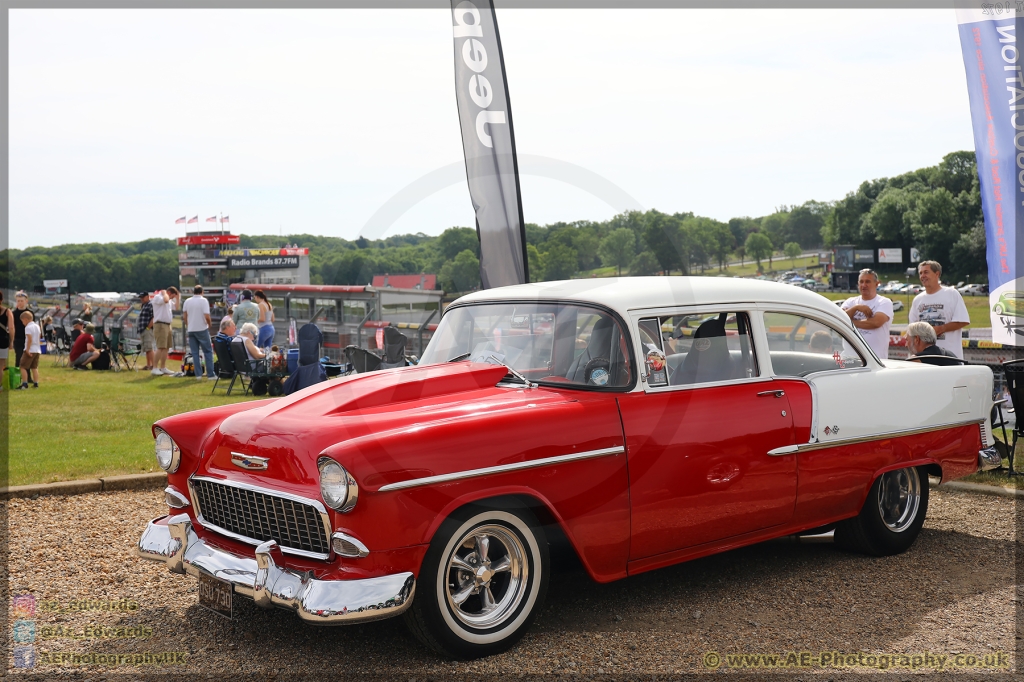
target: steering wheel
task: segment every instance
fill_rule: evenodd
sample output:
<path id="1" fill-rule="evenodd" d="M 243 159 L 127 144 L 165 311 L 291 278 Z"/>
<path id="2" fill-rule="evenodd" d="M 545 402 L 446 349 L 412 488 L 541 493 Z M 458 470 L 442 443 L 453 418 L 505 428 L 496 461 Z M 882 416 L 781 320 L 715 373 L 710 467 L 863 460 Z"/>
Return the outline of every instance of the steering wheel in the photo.
<path id="1" fill-rule="evenodd" d="M 610 364 L 608 358 L 592 358 L 585 366 L 584 375 L 584 380 L 587 385 L 602 386 L 607 386 L 611 377 L 609 370 Z"/>

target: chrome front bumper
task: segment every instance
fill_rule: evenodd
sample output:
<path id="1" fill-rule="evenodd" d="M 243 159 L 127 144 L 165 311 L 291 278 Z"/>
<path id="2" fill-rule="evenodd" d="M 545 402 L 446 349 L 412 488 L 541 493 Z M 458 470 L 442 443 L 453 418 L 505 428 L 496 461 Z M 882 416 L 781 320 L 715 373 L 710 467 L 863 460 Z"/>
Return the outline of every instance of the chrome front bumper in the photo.
<path id="1" fill-rule="evenodd" d="M 999 468 L 1002 464 L 1001 455 L 995 446 L 979 451 L 979 471 L 986 471 Z"/>
<path id="2" fill-rule="evenodd" d="M 400 614 L 410 606 L 415 592 L 414 574 L 406 572 L 382 577 L 354 580 L 317 580 L 307 571 L 297 571 L 280 566 L 282 555 L 276 542 L 271 540 L 258 546 L 252 559 L 210 546 L 196 535 L 187 513 L 167 518 L 166 525 L 158 523 L 163 517 L 149 522 L 137 546 L 136 553 L 140 558 L 165 562 L 171 572 L 198 576 L 203 573 L 231 583 L 234 592 L 250 598 L 263 608 L 277 607 L 294 611 L 305 621 L 323 625 L 339 625 L 383 619 Z"/>

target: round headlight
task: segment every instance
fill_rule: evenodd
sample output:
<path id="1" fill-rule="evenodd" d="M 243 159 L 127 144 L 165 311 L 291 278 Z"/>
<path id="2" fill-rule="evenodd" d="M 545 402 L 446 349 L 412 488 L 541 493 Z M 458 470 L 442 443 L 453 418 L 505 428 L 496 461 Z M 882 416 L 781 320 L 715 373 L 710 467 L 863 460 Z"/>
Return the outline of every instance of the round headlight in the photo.
<path id="1" fill-rule="evenodd" d="M 325 457 L 317 461 L 320 473 L 320 484 L 322 497 L 327 506 L 340 512 L 348 512 L 355 506 L 358 496 L 358 487 L 353 477 L 339 464 L 331 459 Z"/>
<path id="2" fill-rule="evenodd" d="M 164 470 L 170 473 L 174 473 L 177 469 L 180 462 L 180 450 L 171 437 L 165 432 L 158 429 L 156 434 L 155 445 L 155 452 L 158 465 Z"/>

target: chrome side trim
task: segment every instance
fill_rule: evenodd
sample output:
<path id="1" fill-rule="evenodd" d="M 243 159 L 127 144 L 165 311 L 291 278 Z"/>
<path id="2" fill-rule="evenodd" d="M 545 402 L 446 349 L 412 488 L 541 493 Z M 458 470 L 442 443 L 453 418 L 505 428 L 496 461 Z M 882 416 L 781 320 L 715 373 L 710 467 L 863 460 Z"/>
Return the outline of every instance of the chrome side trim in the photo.
<path id="1" fill-rule="evenodd" d="M 338 625 L 384 619 L 400 614 L 410 606 L 415 595 L 415 577 L 408 572 L 354 580 L 319 580 L 310 571 L 300 571 L 283 567 L 277 543 L 272 540 L 259 545 L 253 557 L 242 556 L 211 546 L 197 536 L 187 515 L 181 514 L 166 519 L 164 525 L 151 520 L 136 547 L 136 555 L 144 559 L 164 562 L 172 572 L 196 576 L 206 574 L 231 583 L 233 592 L 252 599 L 259 606 L 265 608 L 275 607 L 296 612 L 302 620 L 320 625 Z"/>
<path id="2" fill-rule="evenodd" d="M 286 492 L 228 480 L 202 476 L 191 476 L 188 481 L 190 496 L 195 503 L 196 520 L 205 528 L 226 536 L 254 546 L 259 546 L 264 541 L 237 534 L 220 527 L 204 518 L 199 505 L 199 501 L 192 484 L 193 480 L 207 481 L 217 484 L 248 490 L 313 506 L 320 515 L 325 537 L 330 537 L 332 530 L 329 516 L 326 508 L 322 502 L 314 499 L 303 497 Z M 329 558 L 329 553 L 316 553 L 303 550 L 282 547 L 281 552 L 303 557 L 323 560 Z"/>
<path id="3" fill-rule="evenodd" d="M 824 442 L 815 442 L 796 445 L 782 446 L 766 453 L 773 456 L 788 454 L 795 452 L 805 452 L 854 444 L 909 436 L 938 431 L 965 426 L 981 424 L 984 420 L 973 419 L 960 422 L 955 422 L 932 426 L 901 430 L 877 434 L 873 434 Z"/>
<path id="4" fill-rule="evenodd" d="M 377 492 L 385 492 L 464 479 L 492 474 L 508 472 L 592 458 L 621 454 L 626 451 L 623 445 L 614 447 L 556 456 L 497 466 L 438 475 L 387 484 L 379 488 Z"/>

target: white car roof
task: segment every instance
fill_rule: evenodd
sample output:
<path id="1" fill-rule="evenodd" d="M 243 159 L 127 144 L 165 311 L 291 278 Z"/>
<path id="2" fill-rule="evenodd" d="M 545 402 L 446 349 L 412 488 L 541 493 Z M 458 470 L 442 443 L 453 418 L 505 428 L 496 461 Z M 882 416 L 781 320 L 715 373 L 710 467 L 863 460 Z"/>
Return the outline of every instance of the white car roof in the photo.
<path id="1" fill-rule="evenodd" d="M 533 283 L 478 291 L 459 298 L 455 303 L 470 303 L 507 300 L 569 300 L 601 304 L 611 308 L 626 318 L 628 311 L 689 305 L 704 305 L 734 303 L 783 303 L 804 306 L 833 319 L 848 321 L 833 302 L 818 294 L 803 288 L 774 282 L 747 279 L 716 277 L 656 277 L 596 278 Z"/>

